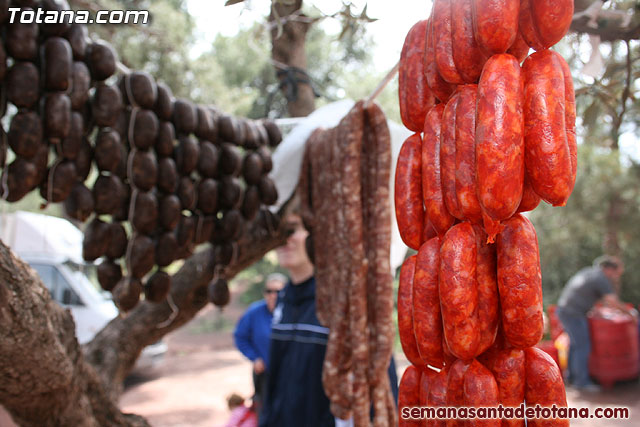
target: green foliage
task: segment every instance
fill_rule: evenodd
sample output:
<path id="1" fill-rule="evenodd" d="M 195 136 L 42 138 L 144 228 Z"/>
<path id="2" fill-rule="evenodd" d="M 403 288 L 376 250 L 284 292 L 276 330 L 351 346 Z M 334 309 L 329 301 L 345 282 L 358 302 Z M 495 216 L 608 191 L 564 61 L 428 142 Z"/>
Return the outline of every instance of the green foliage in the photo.
<path id="1" fill-rule="evenodd" d="M 231 283 L 232 288 L 245 288 L 244 292 L 240 295 L 240 300 L 243 304 L 248 305 L 253 302 L 263 298 L 262 292 L 264 288 L 267 277 L 273 273 L 280 273 L 287 276 L 287 272 L 278 265 L 275 252 L 271 251 L 265 255 L 262 259 L 238 274 Z"/>

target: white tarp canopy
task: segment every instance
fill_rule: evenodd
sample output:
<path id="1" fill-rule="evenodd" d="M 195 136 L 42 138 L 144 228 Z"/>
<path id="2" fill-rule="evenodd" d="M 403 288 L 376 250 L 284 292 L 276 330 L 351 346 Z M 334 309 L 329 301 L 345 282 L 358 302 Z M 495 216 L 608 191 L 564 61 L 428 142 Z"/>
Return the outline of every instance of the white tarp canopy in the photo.
<path id="1" fill-rule="evenodd" d="M 78 263 L 83 263 L 82 250 L 83 233 L 70 222 L 64 219 L 30 212 L 18 211 L 18 212 L 0 215 L 0 239 L 17 254 L 44 254 L 60 256 Z"/>
<path id="2" fill-rule="evenodd" d="M 300 120 L 290 133 L 284 138 L 273 154 L 274 167 L 270 175 L 275 182 L 279 195 L 278 200 L 274 208 L 277 209 L 290 198 L 298 182 L 305 144 L 312 132 L 317 128 L 330 128 L 336 126 L 355 104 L 353 100 L 344 100 L 327 105 L 316 110 L 309 116 Z M 387 122 L 391 135 L 392 151 L 392 162 L 390 178 L 390 199 L 392 230 L 392 238 L 390 254 L 392 272 L 402 264 L 408 247 L 401 241 L 395 218 L 395 213 L 393 201 L 394 180 L 396 160 L 402 144 L 412 133 L 401 125 L 388 119 Z"/>

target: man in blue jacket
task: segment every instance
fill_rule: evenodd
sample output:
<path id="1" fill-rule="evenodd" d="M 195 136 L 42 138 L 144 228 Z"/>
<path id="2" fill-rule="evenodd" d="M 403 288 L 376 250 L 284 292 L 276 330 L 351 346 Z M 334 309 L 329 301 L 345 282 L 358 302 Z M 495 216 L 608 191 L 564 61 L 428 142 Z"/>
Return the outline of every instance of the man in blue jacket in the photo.
<path id="1" fill-rule="evenodd" d="M 329 409 L 329 402 L 322 385 L 322 370 L 329 330 L 321 325 L 316 316 L 314 267 L 309 258 L 305 249 L 305 241 L 308 234 L 299 215 L 288 215 L 284 220 L 293 233 L 289 237 L 286 244 L 276 250 L 280 265 L 289 271 L 290 280 L 280 295 L 273 317 L 271 340 L 269 374 L 267 381 L 266 400 L 260 415 L 260 427 L 293 427 L 297 426 L 314 427 L 334 426 L 334 418 Z"/>
<path id="2" fill-rule="evenodd" d="M 287 281 L 285 276 L 277 272 L 267 277 L 263 291 L 264 299 L 252 303 L 237 324 L 234 334 L 235 345 L 247 358 L 253 362 L 253 368 L 254 394 L 253 401 L 256 412 L 260 411 L 264 398 L 264 391 L 266 384 L 266 379 L 269 363 L 269 346 L 273 313 L 276 305 L 278 292 L 282 289 Z"/>

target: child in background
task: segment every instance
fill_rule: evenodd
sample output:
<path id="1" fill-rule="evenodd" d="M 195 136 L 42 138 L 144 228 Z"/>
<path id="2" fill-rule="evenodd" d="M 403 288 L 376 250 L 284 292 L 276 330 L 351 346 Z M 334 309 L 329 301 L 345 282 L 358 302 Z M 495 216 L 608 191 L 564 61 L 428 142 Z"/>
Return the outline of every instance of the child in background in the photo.
<path id="1" fill-rule="evenodd" d="M 224 427 L 257 427 L 257 416 L 251 407 L 246 407 L 244 398 L 234 392 L 227 399 L 228 406 L 231 412 L 230 417 Z"/>

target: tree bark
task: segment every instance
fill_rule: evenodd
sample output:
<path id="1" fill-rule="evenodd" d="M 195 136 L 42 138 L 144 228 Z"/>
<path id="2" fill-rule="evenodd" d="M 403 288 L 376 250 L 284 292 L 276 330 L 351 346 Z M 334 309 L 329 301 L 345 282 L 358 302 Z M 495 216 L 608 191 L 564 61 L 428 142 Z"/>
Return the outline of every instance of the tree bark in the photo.
<path id="1" fill-rule="evenodd" d="M 169 302 L 157 303 L 141 302 L 128 315 L 114 318 L 83 350 L 75 337 L 75 326 L 70 313 L 54 302 L 35 272 L 0 241 L 0 402 L 21 426 L 147 426 L 147 422 L 141 417 L 121 413 L 116 402 L 122 388 L 122 382 L 143 348 L 191 320 L 199 310 L 207 304 L 207 286 L 216 268 L 215 254 L 218 248 L 211 247 L 192 256 L 174 276 L 170 294 L 177 311 L 174 315 Z M 266 225 L 264 221 L 257 221 L 237 243 L 237 256 L 225 269 L 224 274 L 228 279 L 261 258 L 266 252 L 286 242 L 286 231 L 276 224 Z"/>
<path id="2" fill-rule="evenodd" d="M 590 18 L 586 16 L 574 17 L 570 30 L 574 32 L 596 35 L 600 36 L 601 41 L 606 42 L 621 40 L 633 40 L 640 39 L 640 13 L 636 12 L 632 15 L 628 25 L 623 25 L 626 15 L 623 11 L 618 14 L 612 13 L 606 13 L 598 17 L 594 26 L 589 23 Z M 574 5 L 574 13 L 577 14 L 584 11 L 596 2 L 604 3 L 604 0 L 575 0 Z"/>
<path id="3" fill-rule="evenodd" d="M 272 57 L 274 61 L 278 79 L 281 85 L 281 90 L 287 98 L 287 107 L 290 117 L 305 117 L 315 110 L 315 97 L 311 83 L 306 74 L 307 60 L 305 49 L 305 39 L 311 24 L 307 17 L 300 12 L 302 0 L 285 1 L 281 0 L 273 0 L 269 21 L 271 25 Z"/>

